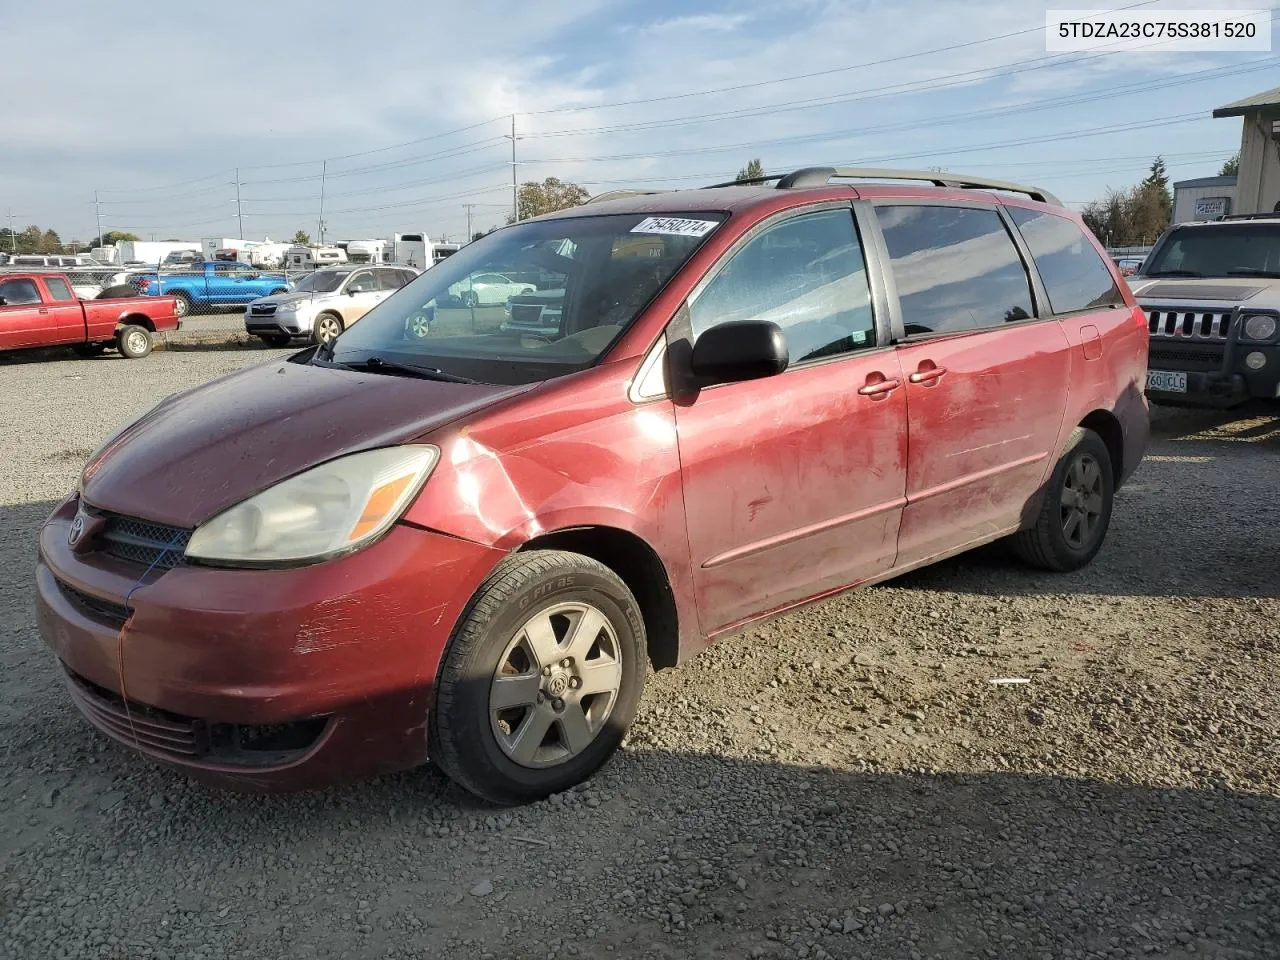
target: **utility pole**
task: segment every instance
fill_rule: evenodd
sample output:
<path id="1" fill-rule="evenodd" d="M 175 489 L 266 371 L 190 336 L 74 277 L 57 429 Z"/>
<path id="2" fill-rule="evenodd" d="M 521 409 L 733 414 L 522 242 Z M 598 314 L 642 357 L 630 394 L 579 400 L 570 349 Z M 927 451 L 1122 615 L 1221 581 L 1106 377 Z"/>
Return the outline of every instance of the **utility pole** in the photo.
<path id="1" fill-rule="evenodd" d="M 8 212 L 11 247 L 11 252 L 16 252 L 16 238 L 14 232 L 14 215 L 11 205 Z"/>
<path id="2" fill-rule="evenodd" d="M 519 221 L 518 198 L 517 167 L 516 144 L 517 139 L 516 132 L 516 116 L 513 112 L 511 116 L 511 132 L 510 136 L 512 148 L 512 160 L 510 161 L 512 170 L 512 217 L 514 222 Z"/>
<path id="3" fill-rule="evenodd" d="M 317 237 L 319 245 L 323 246 L 325 230 L 324 211 L 325 191 L 327 168 L 327 159 L 322 162 L 322 171 L 320 195 L 320 209 L 317 227 Z"/>
<path id="4" fill-rule="evenodd" d="M 239 239 L 244 240 L 243 217 L 241 203 L 241 194 L 240 190 L 241 184 L 239 178 L 239 170 L 237 167 L 235 171 L 236 187 L 237 218 L 239 225 Z"/>
<path id="5" fill-rule="evenodd" d="M 475 205 L 472 203 L 463 204 L 466 211 L 467 221 L 466 243 L 470 243 L 473 237 L 472 226 L 472 211 Z"/>
<path id="6" fill-rule="evenodd" d="M 95 190 L 94 197 L 95 207 L 99 245 L 104 245 L 104 240 L 102 230 L 100 204 L 98 192 Z"/>

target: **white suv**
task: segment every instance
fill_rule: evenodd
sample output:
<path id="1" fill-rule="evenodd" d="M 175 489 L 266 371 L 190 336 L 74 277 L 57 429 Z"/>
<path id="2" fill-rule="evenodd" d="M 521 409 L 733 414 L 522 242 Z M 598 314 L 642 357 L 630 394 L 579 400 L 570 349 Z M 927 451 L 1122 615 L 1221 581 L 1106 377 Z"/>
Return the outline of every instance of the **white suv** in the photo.
<path id="1" fill-rule="evenodd" d="M 318 270 L 299 281 L 289 293 L 271 295 L 251 302 L 245 312 L 245 329 L 271 346 L 286 346 L 293 338 L 308 337 L 320 343 L 329 342 L 392 293 L 417 277 L 418 271 L 409 267 L 375 267 L 346 266 Z"/>

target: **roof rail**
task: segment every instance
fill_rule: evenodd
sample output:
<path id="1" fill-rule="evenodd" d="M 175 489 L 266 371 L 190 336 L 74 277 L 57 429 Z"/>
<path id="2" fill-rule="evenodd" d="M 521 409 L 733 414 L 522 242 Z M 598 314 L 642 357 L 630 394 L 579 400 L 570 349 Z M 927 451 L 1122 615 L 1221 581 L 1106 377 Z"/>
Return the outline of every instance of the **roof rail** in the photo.
<path id="1" fill-rule="evenodd" d="M 672 192 L 668 190 L 650 190 L 628 189 L 621 189 L 619 190 L 609 191 L 589 198 L 585 204 L 589 204 L 628 197 L 666 193 Z"/>
<path id="2" fill-rule="evenodd" d="M 1241 214 L 1225 215 L 1214 218 L 1218 221 L 1257 220 L 1262 219 L 1280 219 L 1280 211 L 1273 211 L 1245 214 Z"/>
<path id="3" fill-rule="evenodd" d="M 1010 182 L 944 172 L 903 170 L 883 168 L 857 168 L 811 167 L 801 169 L 780 178 L 768 177 L 753 182 L 778 179 L 777 189 L 791 189 L 826 185 L 832 178 L 904 180 L 929 182 L 939 187 L 989 189 L 1024 194 L 1035 200 L 1056 205 L 1061 205 L 1059 200 L 1052 194 L 1040 188 Z"/>

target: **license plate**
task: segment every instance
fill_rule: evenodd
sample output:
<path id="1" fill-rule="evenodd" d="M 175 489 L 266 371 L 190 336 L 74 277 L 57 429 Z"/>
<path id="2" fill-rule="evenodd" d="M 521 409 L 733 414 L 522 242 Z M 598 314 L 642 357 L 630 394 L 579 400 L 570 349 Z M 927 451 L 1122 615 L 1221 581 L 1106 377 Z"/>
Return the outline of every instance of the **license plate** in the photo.
<path id="1" fill-rule="evenodd" d="M 1182 372 L 1156 371 L 1152 370 L 1147 372 L 1146 389 L 1150 391 L 1178 393 L 1187 393 L 1187 374 Z"/>

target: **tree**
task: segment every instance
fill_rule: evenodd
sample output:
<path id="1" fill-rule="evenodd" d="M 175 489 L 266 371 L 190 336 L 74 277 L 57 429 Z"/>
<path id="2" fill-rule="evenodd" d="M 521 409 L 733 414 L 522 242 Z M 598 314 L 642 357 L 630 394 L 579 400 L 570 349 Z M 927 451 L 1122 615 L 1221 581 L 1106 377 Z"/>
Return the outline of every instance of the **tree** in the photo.
<path id="1" fill-rule="evenodd" d="M 579 185 L 562 181 L 558 178 L 548 177 L 541 184 L 534 182 L 523 183 L 518 190 L 517 206 L 518 218 L 512 218 L 509 214 L 506 221 L 511 224 L 515 219 L 522 220 L 548 213 L 581 205 L 590 198 L 589 192 Z"/>
<path id="2" fill-rule="evenodd" d="M 1220 176 L 1239 177 L 1240 152 L 1238 150 L 1233 156 L 1223 163 L 1219 173 Z"/>
<path id="3" fill-rule="evenodd" d="M 311 237 L 306 231 L 299 229 L 296 232 L 291 242 L 293 244 L 299 246 L 311 246 Z"/>
<path id="4" fill-rule="evenodd" d="M 749 161 L 745 167 L 739 170 L 735 179 L 736 182 L 742 182 L 761 179 L 766 174 L 760 159 L 756 158 Z"/>
<path id="5" fill-rule="evenodd" d="M 1166 211 L 1165 215 L 1166 225 L 1172 210 L 1172 197 L 1167 169 L 1162 156 L 1157 156 L 1152 163 L 1148 175 L 1140 184 L 1140 188 L 1150 191 L 1154 196 L 1163 199 L 1163 205 Z M 1154 204 L 1155 198 L 1148 198 L 1149 202 Z"/>
<path id="6" fill-rule="evenodd" d="M 91 240 L 89 244 L 90 249 L 101 246 L 114 245 L 126 241 L 139 241 L 140 237 L 135 233 L 123 231 L 106 231 L 100 237 L 96 237 Z"/>

